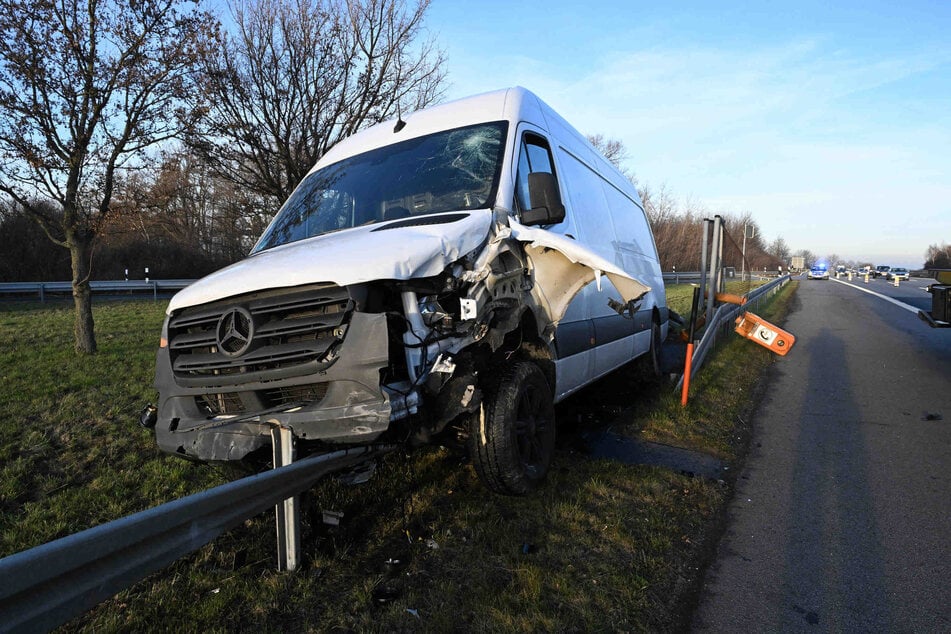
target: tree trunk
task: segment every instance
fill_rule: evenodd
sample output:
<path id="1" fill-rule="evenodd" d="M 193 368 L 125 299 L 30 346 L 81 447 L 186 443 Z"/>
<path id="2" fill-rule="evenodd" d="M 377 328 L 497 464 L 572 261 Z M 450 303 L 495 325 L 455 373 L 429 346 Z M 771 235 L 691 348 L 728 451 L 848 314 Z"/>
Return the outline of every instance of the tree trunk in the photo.
<path id="1" fill-rule="evenodd" d="M 68 235 L 67 242 L 70 253 L 73 277 L 72 282 L 72 289 L 75 311 L 74 333 L 75 339 L 75 349 L 78 354 L 94 354 L 97 349 L 94 331 L 94 324 L 92 312 L 92 295 L 89 281 L 92 238 L 80 232 Z"/>

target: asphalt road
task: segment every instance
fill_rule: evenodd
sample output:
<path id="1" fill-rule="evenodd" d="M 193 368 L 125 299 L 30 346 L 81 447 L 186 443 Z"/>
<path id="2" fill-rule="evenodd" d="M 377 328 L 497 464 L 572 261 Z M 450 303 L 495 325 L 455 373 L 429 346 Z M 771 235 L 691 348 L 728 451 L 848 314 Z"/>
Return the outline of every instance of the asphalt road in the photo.
<path id="1" fill-rule="evenodd" d="M 794 309 L 783 327 L 798 337 L 794 349 L 775 365 L 768 394 L 756 412 L 751 450 L 728 511 L 727 526 L 714 563 L 708 571 L 691 629 L 696 632 L 951 632 L 951 328 L 931 329 L 911 309 L 931 307 L 931 296 L 919 289 L 926 282 L 914 279 L 895 288 L 882 280 L 846 282 L 802 279 Z M 871 290 L 908 305 L 909 309 L 861 290 Z"/>

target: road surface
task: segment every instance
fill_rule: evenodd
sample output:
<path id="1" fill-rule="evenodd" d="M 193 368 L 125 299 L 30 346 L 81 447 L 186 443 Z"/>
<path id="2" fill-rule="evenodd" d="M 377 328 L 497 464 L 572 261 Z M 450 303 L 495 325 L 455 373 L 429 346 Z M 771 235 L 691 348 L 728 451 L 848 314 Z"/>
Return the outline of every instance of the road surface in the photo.
<path id="1" fill-rule="evenodd" d="M 751 451 L 728 510 L 727 526 L 714 563 L 708 571 L 691 627 L 694 632 L 951 632 L 951 329 L 931 329 L 915 315 L 915 308 L 931 308 L 931 296 L 919 289 L 926 282 L 914 279 L 895 288 L 883 281 L 845 283 L 802 279 L 793 311 L 783 327 L 798 337 L 792 352 L 776 364 L 769 391 L 756 413 Z"/>

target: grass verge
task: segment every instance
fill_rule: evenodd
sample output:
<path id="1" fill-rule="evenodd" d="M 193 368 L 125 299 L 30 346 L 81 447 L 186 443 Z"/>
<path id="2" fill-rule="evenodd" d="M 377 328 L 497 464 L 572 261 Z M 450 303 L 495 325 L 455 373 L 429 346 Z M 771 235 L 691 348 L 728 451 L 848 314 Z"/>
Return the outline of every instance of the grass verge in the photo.
<path id="1" fill-rule="evenodd" d="M 464 459 L 439 447 L 385 457 L 372 481 L 354 488 L 329 478 L 307 494 L 303 525 L 304 565 L 297 574 L 276 573 L 272 515 L 261 515 L 64 626 L 65 631 L 482 631 L 670 631 L 682 628 L 715 539 L 731 483 L 693 478 L 666 469 L 593 459 L 568 440 L 561 443 L 548 484 L 529 498 L 511 498 L 487 494 Z M 0 463 L 0 554 L 5 555 L 224 482 L 230 476 L 222 471 L 158 454 L 150 433 L 134 424 L 138 408 L 155 397 L 151 387 L 155 348 L 163 307 L 150 301 L 98 305 L 95 309 L 101 352 L 90 359 L 72 355 L 71 310 L 21 306 L 0 308 Z M 756 345 L 735 337 L 714 354 L 696 381 L 690 404 L 685 409 L 667 385 L 649 383 L 628 367 L 558 407 L 559 422 L 569 431 L 577 419 L 611 424 L 616 431 L 703 451 L 739 465 L 748 435 L 749 414 L 766 369 L 777 360 Z M 760 314 L 780 323 L 793 288 L 789 288 Z M 339 527 L 323 524 L 321 510 L 343 512 Z"/>

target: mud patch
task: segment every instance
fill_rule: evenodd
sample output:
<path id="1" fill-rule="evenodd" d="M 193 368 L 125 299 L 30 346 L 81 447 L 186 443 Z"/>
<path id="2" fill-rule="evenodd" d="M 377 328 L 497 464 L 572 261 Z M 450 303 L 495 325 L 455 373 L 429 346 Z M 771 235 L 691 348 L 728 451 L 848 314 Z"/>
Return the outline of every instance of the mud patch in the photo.
<path id="1" fill-rule="evenodd" d="M 658 466 L 670 469 L 691 477 L 700 477 L 712 480 L 722 480 L 729 465 L 719 459 L 704 453 L 663 444 L 645 441 L 615 433 L 607 430 L 582 432 L 579 436 L 580 442 L 578 446 L 581 452 L 594 458 L 617 460 L 625 464 Z"/>

